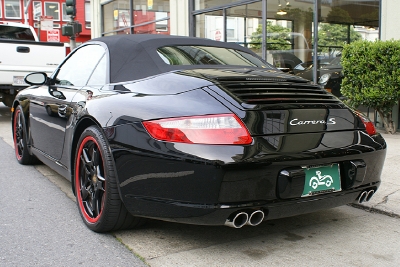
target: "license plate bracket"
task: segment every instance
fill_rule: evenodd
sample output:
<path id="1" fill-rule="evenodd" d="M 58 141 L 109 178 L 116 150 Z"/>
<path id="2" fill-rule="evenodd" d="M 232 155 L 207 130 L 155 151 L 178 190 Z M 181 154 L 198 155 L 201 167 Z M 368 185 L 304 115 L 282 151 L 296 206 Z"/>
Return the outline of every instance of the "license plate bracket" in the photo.
<path id="1" fill-rule="evenodd" d="M 28 84 L 26 84 L 24 80 L 24 76 L 13 76 L 13 85 L 15 86 L 19 86 L 24 85 L 28 86 Z"/>
<path id="2" fill-rule="evenodd" d="M 341 181 L 339 164 L 335 164 L 313 167 L 304 167 L 305 177 L 305 182 L 302 197 L 306 197 L 315 195 L 341 191 Z"/>

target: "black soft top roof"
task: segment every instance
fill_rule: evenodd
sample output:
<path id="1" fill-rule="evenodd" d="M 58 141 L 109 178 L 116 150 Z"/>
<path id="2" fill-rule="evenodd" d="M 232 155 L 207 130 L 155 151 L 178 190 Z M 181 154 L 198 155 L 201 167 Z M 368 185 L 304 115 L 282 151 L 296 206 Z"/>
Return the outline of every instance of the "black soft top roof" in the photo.
<path id="1" fill-rule="evenodd" d="M 87 43 L 96 42 L 101 42 L 108 46 L 110 58 L 110 82 L 113 83 L 136 80 L 174 70 L 199 68 L 201 66 L 189 65 L 167 65 L 157 53 L 157 48 L 165 46 L 194 45 L 213 46 L 222 47 L 239 50 L 258 56 L 248 49 L 233 43 L 219 42 L 203 38 L 150 34 L 125 34 L 123 35 L 116 35 L 92 39 Z M 201 68 L 208 67 L 216 68 L 216 65 L 202 65 Z M 230 66 L 219 66 L 225 68 Z"/>

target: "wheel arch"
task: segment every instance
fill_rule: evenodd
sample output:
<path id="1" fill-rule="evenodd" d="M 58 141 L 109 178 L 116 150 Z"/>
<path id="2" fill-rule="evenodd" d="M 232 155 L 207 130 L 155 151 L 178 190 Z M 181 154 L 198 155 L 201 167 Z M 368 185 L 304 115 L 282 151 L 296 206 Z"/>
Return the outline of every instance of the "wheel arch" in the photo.
<path id="1" fill-rule="evenodd" d="M 77 146 L 80 138 L 82 134 L 85 130 L 91 126 L 97 126 L 104 135 L 106 137 L 108 136 L 104 133 L 104 132 L 103 128 L 99 122 L 95 120 L 95 118 L 87 116 L 82 118 L 81 118 L 77 124 L 74 132 L 71 144 L 69 168 L 71 177 L 70 176 L 71 184 L 71 188 L 73 192 L 74 196 L 75 194 L 75 181 L 74 177 L 75 169 L 75 155 L 78 148 Z M 106 139 L 107 142 L 107 138 L 104 139 Z M 114 174 L 117 175 L 117 173 Z"/>

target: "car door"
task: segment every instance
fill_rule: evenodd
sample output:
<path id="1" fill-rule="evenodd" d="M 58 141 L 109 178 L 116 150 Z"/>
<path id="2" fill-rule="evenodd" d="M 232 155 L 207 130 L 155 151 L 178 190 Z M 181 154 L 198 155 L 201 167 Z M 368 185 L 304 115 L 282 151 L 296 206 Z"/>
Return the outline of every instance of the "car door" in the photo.
<path id="1" fill-rule="evenodd" d="M 105 53 L 105 49 L 101 45 L 92 44 L 81 47 L 75 50 L 62 64 L 51 77 L 51 84 L 39 87 L 35 92 L 35 96 L 32 97 L 30 104 L 30 122 L 32 141 L 32 145 L 54 160 L 59 160 L 62 154 L 66 128 L 72 118 L 74 104 L 73 100 L 78 91 L 85 86 L 98 63 Z"/>

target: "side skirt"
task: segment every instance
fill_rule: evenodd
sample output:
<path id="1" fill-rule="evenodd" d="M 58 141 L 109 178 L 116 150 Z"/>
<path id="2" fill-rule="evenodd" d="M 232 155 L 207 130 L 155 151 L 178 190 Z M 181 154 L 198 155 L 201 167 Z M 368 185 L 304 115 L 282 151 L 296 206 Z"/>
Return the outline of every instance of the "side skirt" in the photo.
<path id="1" fill-rule="evenodd" d="M 50 156 L 42 151 L 34 147 L 31 147 L 31 152 L 41 161 L 46 165 L 68 180 L 71 181 L 71 175 L 67 167 L 54 158 Z"/>

